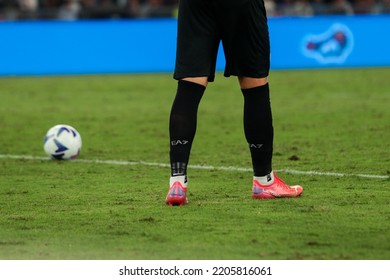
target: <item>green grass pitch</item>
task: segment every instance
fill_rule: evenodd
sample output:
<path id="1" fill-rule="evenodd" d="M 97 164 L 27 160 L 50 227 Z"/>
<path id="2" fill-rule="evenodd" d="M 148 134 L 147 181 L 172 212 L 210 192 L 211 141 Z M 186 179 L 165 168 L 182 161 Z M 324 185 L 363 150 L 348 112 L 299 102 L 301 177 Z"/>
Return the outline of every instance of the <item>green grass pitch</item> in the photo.
<path id="1" fill-rule="evenodd" d="M 169 162 L 168 116 L 177 85 L 169 74 L 44 77 L 2 77 L 0 83 L 0 259 L 119 259 L 168 260 L 267 259 L 271 260 L 390 259 L 390 194 L 389 190 L 390 156 L 390 68 L 356 69 L 273 71 L 270 76 L 271 98 L 275 127 L 274 167 L 286 182 L 305 186 L 301 198 L 258 201 L 251 199 L 251 182 L 250 159 L 242 128 L 243 99 L 235 78 L 226 79 L 219 74 L 207 90 L 199 109 L 198 127 L 189 167 L 189 204 L 184 207 L 167 207 L 164 200 L 168 188 Z M 50 127 L 60 123 L 72 125 L 81 133 L 83 146 L 79 160 L 63 162 L 47 160 L 42 147 L 43 136 Z"/>

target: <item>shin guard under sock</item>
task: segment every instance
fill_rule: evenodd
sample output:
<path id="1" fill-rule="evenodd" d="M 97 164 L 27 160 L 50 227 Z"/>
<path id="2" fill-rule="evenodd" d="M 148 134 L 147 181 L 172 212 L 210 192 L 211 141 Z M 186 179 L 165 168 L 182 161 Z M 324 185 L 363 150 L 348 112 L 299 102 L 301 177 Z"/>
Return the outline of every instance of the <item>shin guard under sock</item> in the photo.
<path id="1" fill-rule="evenodd" d="M 244 130 L 246 139 L 248 143 L 251 155 L 253 168 L 254 172 L 254 176 L 264 176 L 268 174 L 272 171 L 273 134 L 274 136 L 272 121 L 272 115 L 269 92 L 269 84 L 264 84 L 266 85 L 248 89 L 241 89 L 244 97 Z"/>
<path id="2" fill-rule="evenodd" d="M 195 83 L 183 80 L 179 80 L 176 96 L 171 109 L 169 124 L 170 142 L 170 151 L 171 173 L 172 176 L 185 175 L 187 166 L 189 159 L 192 143 L 196 132 L 198 107 L 201 99 L 206 88 L 205 86 Z"/>

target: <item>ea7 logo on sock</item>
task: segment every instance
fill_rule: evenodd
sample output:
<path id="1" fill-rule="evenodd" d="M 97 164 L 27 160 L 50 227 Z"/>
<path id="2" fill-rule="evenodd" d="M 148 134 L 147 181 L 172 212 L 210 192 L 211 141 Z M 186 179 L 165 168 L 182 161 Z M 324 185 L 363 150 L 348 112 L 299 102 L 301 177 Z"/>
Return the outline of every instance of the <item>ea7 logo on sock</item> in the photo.
<path id="1" fill-rule="evenodd" d="M 184 145 L 188 144 L 190 142 L 187 140 L 172 140 L 171 142 L 171 146 Z"/>
<path id="2" fill-rule="evenodd" d="M 313 58 L 322 64 L 326 64 L 333 63 L 340 64 L 344 62 L 353 50 L 354 41 L 353 35 L 349 28 L 342 24 L 333 24 L 328 30 L 323 33 L 319 34 L 311 34 L 306 36 L 303 41 L 302 50 L 304 56 L 311 58 Z"/>
<path id="3" fill-rule="evenodd" d="M 250 148 L 259 149 L 264 145 L 262 144 L 254 144 L 248 143 L 249 147 Z"/>

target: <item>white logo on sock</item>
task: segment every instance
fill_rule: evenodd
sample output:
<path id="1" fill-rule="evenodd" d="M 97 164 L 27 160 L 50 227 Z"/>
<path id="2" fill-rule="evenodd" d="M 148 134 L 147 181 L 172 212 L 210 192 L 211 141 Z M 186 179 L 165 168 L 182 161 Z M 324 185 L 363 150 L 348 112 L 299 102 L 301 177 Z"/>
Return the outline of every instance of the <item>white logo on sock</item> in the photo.
<path id="1" fill-rule="evenodd" d="M 172 142 L 171 140 L 171 144 L 172 146 L 181 145 L 185 145 L 190 141 L 186 140 L 173 140 Z"/>
<path id="2" fill-rule="evenodd" d="M 249 148 L 261 149 L 260 148 L 264 145 L 262 144 L 253 144 L 249 143 Z"/>

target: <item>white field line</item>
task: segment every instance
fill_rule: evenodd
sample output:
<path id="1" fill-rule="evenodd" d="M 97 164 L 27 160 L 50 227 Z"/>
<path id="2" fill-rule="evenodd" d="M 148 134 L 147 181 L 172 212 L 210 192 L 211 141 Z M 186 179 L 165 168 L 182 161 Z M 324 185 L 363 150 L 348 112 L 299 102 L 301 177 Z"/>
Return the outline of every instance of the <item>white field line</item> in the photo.
<path id="1" fill-rule="evenodd" d="M 281 169 L 276 172 L 293 174 L 310 175 L 324 176 L 343 177 L 359 177 L 377 179 L 389 179 L 389 176 L 383 175 L 359 174 L 340 173 L 334 172 L 307 171 L 304 171 L 289 169 Z M 154 166 L 168 168 L 171 166 L 169 164 L 163 163 L 140 161 L 132 161 L 112 160 L 108 160 L 90 159 L 92 160 L 84 159 L 75 159 L 74 162 L 85 163 L 109 164 L 112 165 L 135 165 Z M 252 168 L 248 168 L 229 166 L 218 166 L 196 165 L 189 165 L 188 168 L 209 170 L 226 171 L 252 172 Z M 0 154 L 0 159 L 12 159 L 35 160 L 51 160 L 47 157 L 39 157 L 28 155 L 10 155 Z"/>

